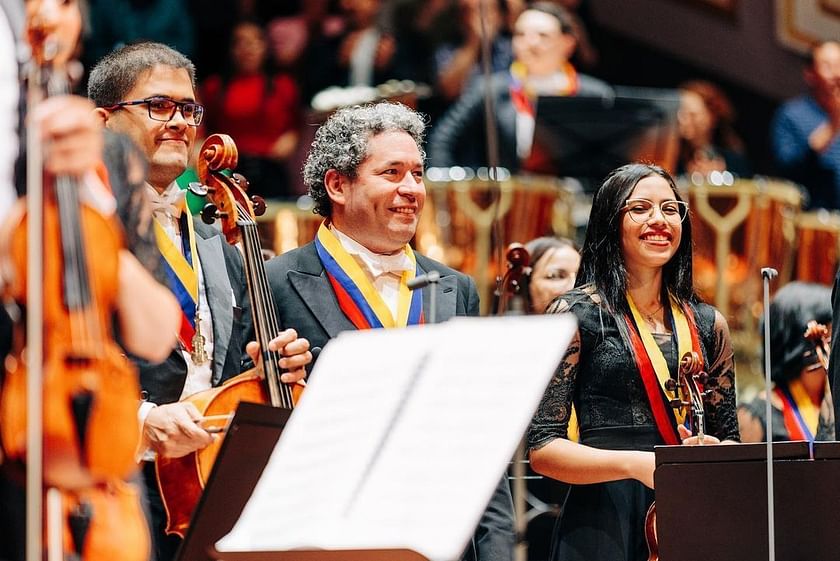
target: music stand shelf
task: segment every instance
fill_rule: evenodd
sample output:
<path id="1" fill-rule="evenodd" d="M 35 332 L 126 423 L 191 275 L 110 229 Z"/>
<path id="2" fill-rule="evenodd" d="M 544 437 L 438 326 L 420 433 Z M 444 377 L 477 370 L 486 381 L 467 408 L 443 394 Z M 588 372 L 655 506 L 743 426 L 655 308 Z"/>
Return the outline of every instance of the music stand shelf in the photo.
<path id="1" fill-rule="evenodd" d="M 658 540 L 661 561 L 746 561 L 768 559 L 766 443 L 729 446 L 688 447 L 684 446 L 655 447 L 657 470 L 655 475 Z M 840 501 L 840 443 L 815 443 L 812 449 L 808 442 L 781 442 L 774 444 L 775 537 L 777 558 L 787 561 L 816 561 L 837 559 L 840 548 L 840 534 L 837 530 L 835 512 Z"/>

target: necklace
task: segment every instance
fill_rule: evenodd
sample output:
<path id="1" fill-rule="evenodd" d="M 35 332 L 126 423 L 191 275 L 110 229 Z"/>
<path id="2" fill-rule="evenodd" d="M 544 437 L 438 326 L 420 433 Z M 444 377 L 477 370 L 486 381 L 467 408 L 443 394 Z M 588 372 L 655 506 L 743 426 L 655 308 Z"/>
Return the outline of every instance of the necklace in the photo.
<path id="1" fill-rule="evenodd" d="M 659 311 L 663 309 L 663 305 L 661 302 L 658 307 L 649 313 L 647 312 L 639 311 L 647 323 L 652 326 L 655 326 L 656 322 L 655 323 L 654 318 Z"/>

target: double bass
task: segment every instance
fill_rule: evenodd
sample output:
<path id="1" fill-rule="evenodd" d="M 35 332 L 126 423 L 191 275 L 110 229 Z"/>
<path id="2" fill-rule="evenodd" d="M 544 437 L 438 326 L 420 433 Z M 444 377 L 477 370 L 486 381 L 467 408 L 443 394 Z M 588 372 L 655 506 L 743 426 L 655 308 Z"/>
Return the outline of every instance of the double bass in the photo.
<path id="1" fill-rule="evenodd" d="M 117 306 L 119 259 L 123 238 L 115 219 L 80 201 L 78 180 L 68 176 L 44 176 L 37 130 L 31 129 L 27 140 L 27 210 L 21 205 L 12 214 L 17 220 L 7 247 L 9 278 L 8 295 L 26 309 L 26 337 L 18 335 L 18 352 L 10 361 L 0 397 L 0 431 L 6 463 L 11 467 L 27 465 L 27 551 L 29 558 L 39 558 L 43 547 L 41 530 L 46 520 L 47 559 L 103 560 L 117 558 L 142 561 L 148 557 L 150 538 L 136 489 L 125 481 L 137 468 L 134 456 L 139 439 L 136 414 L 139 385 L 136 373 L 112 338 L 111 320 Z M 55 39 L 56 21 L 40 1 L 27 2 L 28 32 L 33 57 L 29 81 L 29 111 L 46 96 L 68 93 L 65 71 L 70 46 Z"/>
<path id="2" fill-rule="evenodd" d="M 201 212 L 202 219 L 209 224 L 218 220 L 228 243 L 241 243 L 256 339 L 260 346 L 261 359 L 258 367 L 230 379 L 220 386 L 188 396 L 185 401 L 191 402 L 205 418 L 203 425 L 208 431 L 223 434 L 225 426 L 241 401 L 269 404 L 292 410 L 304 388 L 301 382 L 292 385 L 281 382 L 280 352 L 268 350 L 269 343 L 281 330 L 273 297 L 266 275 L 255 217 L 265 211 L 265 202 L 255 196 L 252 200 L 246 194 L 248 182 L 241 174 L 226 175 L 221 171 L 237 167 L 238 152 L 232 138 L 226 135 L 215 134 L 207 138 L 201 148 L 197 166 L 200 184 L 190 186 L 194 193 L 207 196 L 210 201 Z M 161 498 L 167 513 L 167 533 L 184 537 L 192 515 L 220 450 L 222 439 L 218 438 L 207 447 L 178 458 L 159 457 L 155 464 Z"/>

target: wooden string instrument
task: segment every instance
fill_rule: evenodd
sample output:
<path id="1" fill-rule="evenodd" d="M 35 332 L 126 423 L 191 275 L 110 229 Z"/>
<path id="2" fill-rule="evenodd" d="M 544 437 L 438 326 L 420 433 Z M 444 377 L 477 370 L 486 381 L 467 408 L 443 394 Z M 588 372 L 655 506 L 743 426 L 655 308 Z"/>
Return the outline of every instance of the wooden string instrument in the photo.
<path id="1" fill-rule="evenodd" d="M 829 427 L 833 427 L 835 422 L 834 413 L 833 398 L 830 385 L 828 379 L 828 367 L 830 352 L 830 332 L 827 326 L 812 320 L 807 323 L 807 328 L 804 334 L 805 339 L 810 341 L 814 346 L 814 351 L 818 359 L 819 363 L 826 372 L 826 377 L 824 395 L 820 408 L 820 414 L 821 422 Z"/>
<path id="2" fill-rule="evenodd" d="M 676 396 L 670 400 L 670 404 L 673 408 L 684 412 L 687 424 L 692 436 L 697 436 L 701 445 L 706 432 L 705 423 L 705 409 L 704 404 L 709 398 L 717 382 L 702 370 L 702 362 L 698 353 L 694 352 L 687 352 L 680 361 L 678 380 L 668 379 L 664 388 Z M 645 520 L 645 536 L 649 553 L 648 561 L 659 561 L 655 502 L 649 507 Z"/>
<path id="3" fill-rule="evenodd" d="M 28 180 L 27 209 L 17 213 L 18 222 L 9 241 L 9 264 L 13 274 L 9 289 L 12 297 L 28 309 L 26 344 L 34 347 L 11 360 L 0 399 L 0 434 L 7 460 L 27 466 L 27 553 L 30 558 L 40 558 L 42 513 L 46 522 L 48 559 L 110 560 L 117 550 L 121 559 L 143 561 L 149 554 L 149 533 L 136 490 L 123 480 L 138 468 L 134 459 L 139 437 L 135 409 L 140 394 L 137 373 L 112 338 L 112 323 L 119 287 L 119 254 L 123 247 L 122 232 L 114 219 L 80 202 L 78 179 L 67 176 L 44 176 L 38 130 L 29 129 L 27 172 Z M 29 80 L 29 112 L 46 96 L 67 94 L 66 65 L 72 45 L 61 44 L 55 35 L 57 28 L 53 7 L 34 0 L 27 3 L 28 33 L 33 57 Z M 46 509 L 42 509 L 42 492 L 47 496 Z M 38 471 L 38 481 L 33 482 L 32 471 Z"/>
<path id="4" fill-rule="evenodd" d="M 202 145 L 197 167 L 201 185 L 191 187 L 196 194 L 207 195 L 210 201 L 201 214 L 203 220 L 209 223 L 220 220 L 224 235 L 230 244 L 241 243 L 256 338 L 260 345 L 261 361 L 259 367 L 232 378 L 220 386 L 184 398 L 194 404 L 207 422 L 203 426 L 210 432 L 223 432 L 226 424 L 241 401 L 264 403 L 288 409 L 293 408 L 303 389 L 303 383 L 291 385 L 281 382 L 280 352 L 268 351 L 268 344 L 281 330 L 272 293 L 265 272 L 255 217 L 265 211 L 264 201 L 258 198 L 250 199 L 246 194 L 247 180 L 237 173 L 227 177 L 220 171 L 236 167 L 238 155 L 234 141 L 227 135 L 213 134 Z M 222 438 L 203 449 L 178 458 L 158 457 L 156 464 L 158 484 L 167 514 L 167 533 L 184 537 L 191 518 L 221 446 Z"/>

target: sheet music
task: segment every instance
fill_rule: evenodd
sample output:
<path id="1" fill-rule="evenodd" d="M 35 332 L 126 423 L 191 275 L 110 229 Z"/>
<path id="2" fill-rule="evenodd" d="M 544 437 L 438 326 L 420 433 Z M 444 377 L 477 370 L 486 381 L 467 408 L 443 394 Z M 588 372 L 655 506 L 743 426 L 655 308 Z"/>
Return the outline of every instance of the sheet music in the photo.
<path id="1" fill-rule="evenodd" d="M 456 560 L 471 536 L 575 330 L 574 318 L 563 315 L 510 318 L 458 318 L 444 324 L 399 329 L 346 332 L 327 345 L 320 357 L 310 383 L 282 435 L 261 478 L 234 529 L 215 546 L 220 551 L 272 551 L 298 549 L 410 548 L 435 561 Z"/>

